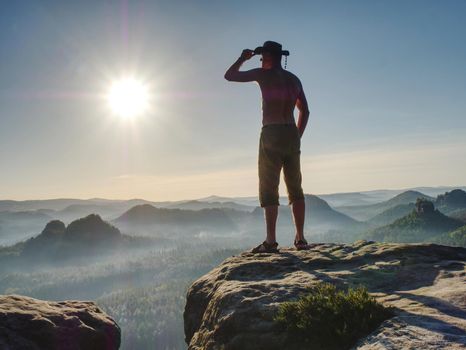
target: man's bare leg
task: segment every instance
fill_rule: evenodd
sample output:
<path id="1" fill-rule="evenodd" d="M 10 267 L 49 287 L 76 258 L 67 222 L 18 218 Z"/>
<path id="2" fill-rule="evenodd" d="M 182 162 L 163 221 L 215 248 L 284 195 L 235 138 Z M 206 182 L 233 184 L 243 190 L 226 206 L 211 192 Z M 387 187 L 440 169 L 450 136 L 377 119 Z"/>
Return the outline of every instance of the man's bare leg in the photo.
<path id="1" fill-rule="evenodd" d="M 264 212 L 266 224 L 266 230 L 267 234 L 266 241 L 267 243 L 272 244 L 276 242 L 276 225 L 278 214 L 278 206 L 276 205 L 272 205 L 270 206 L 265 206 L 264 208 Z"/>
<path id="2" fill-rule="evenodd" d="M 297 200 L 292 203 L 292 212 L 295 226 L 296 230 L 296 239 L 297 241 L 302 240 L 304 240 L 304 233 L 303 233 L 305 214 L 305 201 L 306 200 L 302 199 L 301 200 Z"/>

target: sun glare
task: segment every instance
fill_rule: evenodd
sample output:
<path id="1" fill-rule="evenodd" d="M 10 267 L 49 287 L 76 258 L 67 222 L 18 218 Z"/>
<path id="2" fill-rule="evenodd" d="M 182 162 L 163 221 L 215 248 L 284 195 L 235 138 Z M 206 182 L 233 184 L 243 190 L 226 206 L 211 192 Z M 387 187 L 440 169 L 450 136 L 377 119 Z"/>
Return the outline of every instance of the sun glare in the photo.
<path id="1" fill-rule="evenodd" d="M 107 95 L 107 101 L 112 111 L 121 117 L 126 118 L 131 118 L 144 113 L 149 109 L 149 101 L 150 99 L 148 86 L 141 81 L 131 77 L 121 79 L 112 83 Z"/>

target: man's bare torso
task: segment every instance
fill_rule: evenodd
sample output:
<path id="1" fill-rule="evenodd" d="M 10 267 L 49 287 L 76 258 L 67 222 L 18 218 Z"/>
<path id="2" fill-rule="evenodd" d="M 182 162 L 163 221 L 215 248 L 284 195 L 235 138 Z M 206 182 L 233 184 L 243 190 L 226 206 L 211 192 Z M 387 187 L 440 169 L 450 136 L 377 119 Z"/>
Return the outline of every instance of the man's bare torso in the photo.
<path id="1" fill-rule="evenodd" d="M 294 74 L 281 68 L 264 69 L 258 68 L 257 81 L 260 87 L 262 95 L 262 125 L 275 124 L 295 124 L 294 113 L 295 104 L 302 88 L 300 81 Z"/>

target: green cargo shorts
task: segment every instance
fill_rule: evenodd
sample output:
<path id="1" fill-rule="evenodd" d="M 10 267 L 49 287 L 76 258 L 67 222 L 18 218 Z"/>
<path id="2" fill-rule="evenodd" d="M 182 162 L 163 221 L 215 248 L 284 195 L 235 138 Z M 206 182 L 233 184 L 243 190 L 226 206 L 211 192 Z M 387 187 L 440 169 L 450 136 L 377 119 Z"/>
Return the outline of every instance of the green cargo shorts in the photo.
<path id="1" fill-rule="evenodd" d="M 273 205 L 279 205 L 279 189 L 280 173 L 283 166 L 284 178 L 288 194 L 289 204 L 300 199 L 304 199 L 304 196 L 301 183 L 302 179 L 300 167 L 300 141 L 299 130 L 295 124 L 271 124 L 263 126 L 260 135 L 258 164 L 259 182 L 259 200 L 261 207 Z"/>

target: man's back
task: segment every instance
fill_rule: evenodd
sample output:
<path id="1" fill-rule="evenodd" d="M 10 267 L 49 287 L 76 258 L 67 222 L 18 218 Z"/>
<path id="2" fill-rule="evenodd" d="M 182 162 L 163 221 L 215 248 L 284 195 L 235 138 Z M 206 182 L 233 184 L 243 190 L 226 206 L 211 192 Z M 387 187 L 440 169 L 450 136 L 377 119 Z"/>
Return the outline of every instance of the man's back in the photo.
<path id="1" fill-rule="evenodd" d="M 262 125 L 275 124 L 294 124 L 295 121 L 293 112 L 298 98 L 302 90 L 301 84 L 298 78 L 290 72 L 279 67 L 271 69 L 259 69 L 257 76 L 257 81 L 260 87 L 262 95 Z"/>

